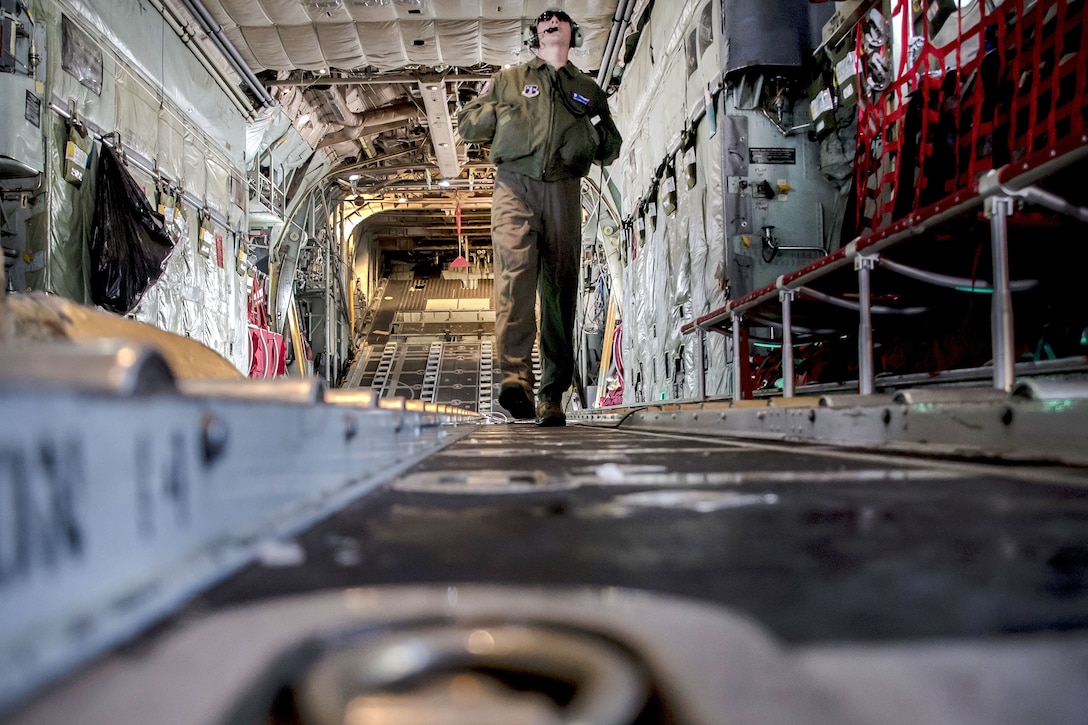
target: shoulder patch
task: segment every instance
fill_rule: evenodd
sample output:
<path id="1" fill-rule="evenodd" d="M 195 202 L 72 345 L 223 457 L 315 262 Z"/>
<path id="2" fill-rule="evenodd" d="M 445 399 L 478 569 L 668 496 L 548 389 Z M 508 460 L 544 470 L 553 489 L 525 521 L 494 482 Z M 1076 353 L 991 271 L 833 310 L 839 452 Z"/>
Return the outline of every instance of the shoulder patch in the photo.
<path id="1" fill-rule="evenodd" d="M 535 97 L 539 95 L 540 91 L 539 86 L 535 84 L 526 84 L 522 92 L 522 95 L 528 97 Z"/>

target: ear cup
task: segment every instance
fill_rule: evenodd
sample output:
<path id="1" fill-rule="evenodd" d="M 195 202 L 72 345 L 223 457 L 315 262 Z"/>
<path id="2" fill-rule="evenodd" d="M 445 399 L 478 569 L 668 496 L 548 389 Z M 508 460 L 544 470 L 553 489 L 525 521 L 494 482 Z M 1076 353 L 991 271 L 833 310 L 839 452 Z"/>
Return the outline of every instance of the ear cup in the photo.
<path id="1" fill-rule="evenodd" d="M 582 47 L 584 40 L 584 36 L 582 31 L 578 25 L 572 22 L 571 42 L 570 44 L 572 48 Z"/>

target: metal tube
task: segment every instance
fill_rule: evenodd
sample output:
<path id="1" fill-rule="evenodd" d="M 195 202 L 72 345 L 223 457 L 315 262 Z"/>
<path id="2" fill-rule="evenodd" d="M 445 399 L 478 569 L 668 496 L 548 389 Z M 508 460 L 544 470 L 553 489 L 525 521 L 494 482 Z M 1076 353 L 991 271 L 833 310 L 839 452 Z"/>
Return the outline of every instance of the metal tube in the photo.
<path id="1" fill-rule="evenodd" d="M 995 388 L 1010 392 L 1014 379 L 1013 316 L 1011 291 L 1009 281 L 1007 219 L 1013 212 L 1013 200 L 1006 196 L 996 196 L 989 200 L 993 264 L 992 331 L 993 383 Z"/>
<path id="2" fill-rule="evenodd" d="M 696 336 L 695 361 L 696 373 L 695 377 L 696 385 L 696 398 L 700 401 L 705 401 L 706 396 L 705 391 L 705 340 L 706 332 L 703 328 L 698 328 Z"/>
<path id="3" fill-rule="evenodd" d="M 885 257 L 880 257 L 879 262 L 882 268 L 910 278 L 938 286 L 966 291 L 988 291 L 991 287 L 989 281 L 956 277 L 918 269 L 892 261 Z M 1034 288 L 1038 285 L 1038 280 L 1009 281 L 1009 291 L 1022 291 Z"/>
<path id="4" fill-rule="evenodd" d="M 858 369 L 858 392 L 863 395 L 871 395 L 874 391 L 874 371 L 870 274 L 876 260 L 873 256 L 860 256 L 855 259 L 855 268 L 858 273 L 859 297 Z"/>
<path id="5" fill-rule="evenodd" d="M 222 29 L 203 5 L 200 0 L 182 0 L 182 4 L 186 7 L 219 50 L 221 51 L 233 68 L 242 78 L 263 106 L 272 106 L 276 103 L 266 90 L 263 83 L 259 80 L 241 57 L 237 50 L 226 36 L 222 34 Z"/>
<path id="6" fill-rule="evenodd" d="M 860 311 L 860 304 L 852 301 L 834 297 L 805 286 L 793 288 L 805 297 L 854 311 Z M 905 315 L 912 315 L 924 313 L 928 308 L 920 306 L 896 308 L 880 305 L 870 305 L 870 311 L 874 314 Z"/>
<path id="7" fill-rule="evenodd" d="M 623 35 L 629 23 L 634 8 L 637 3 L 633 0 L 621 0 L 614 16 L 608 43 L 602 60 L 597 79 L 598 85 L 605 87 L 610 76 L 621 48 L 624 46 Z"/>
<path id="8" fill-rule="evenodd" d="M 156 9 L 179 38 L 193 54 L 216 83 L 228 96 L 238 110 L 251 121 L 255 116 L 251 103 L 244 95 L 240 89 L 228 81 L 220 70 L 214 66 L 204 49 L 181 23 L 175 14 L 172 8 L 168 7 L 160 0 L 151 0 L 151 4 Z"/>
<path id="9" fill-rule="evenodd" d="M 340 361 L 342 357 L 342 313 L 345 308 L 344 281 L 342 273 L 344 266 L 342 241 L 344 232 L 344 210 L 342 204 L 336 204 L 334 208 L 336 223 L 334 227 L 335 231 L 335 254 L 333 258 L 334 263 L 331 271 L 334 276 L 336 283 L 331 292 L 334 298 L 334 307 L 337 313 L 334 318 L 334 340 L 336 356 L 332 366 L 332 371 L 338 374 L 340 369 Z M 330 384 L 335 385 L 337 381 L 330 379 Z"/>
<path id="10" fill-rule="evenodd" d="M 794 395 L 794 359 L 792 341 L 792 327 L 791 316 L 793 299 L 796 293 L 791 290 L 781 290 L 780 295 L 783 321 L 782 332 L 782 364 L 783 386 L 783 396 L 791 399 Z"/>
<path id="11" fill-rule="evenodd" d="M 603 87 L 607 70 L 606 66 L 607 62 L 613 51 L 614 46 L 619 42 L 619 34 L 618 30 L 622 17 L 622 9 L 627 0 L 622 0 L 615 12 L 606 45 L 602 55 L 601 63 L 598 71 L 597 84 Z"/>
<path id="12" fill-rule="evenodd" d="M 1011 191 L 1002 187 L 1002 191 L 1014 196 L 1083 222 L 1088 222 L 1088 207 L 1077 206 L 1054 194 L 1034 186 L 1030 186 L 1016 191 Z"/>
<path id="13" fill-rule="evenodd" d="M 741 319 L 739 314 L 735 313 L 732 316 L 733 367 L 733 401 L 742 400 L 742 374 L 741 353 Z"/>
<path id="14" fill-rule="evenodd" d="M 331 360 L 333 353 L 333 339 L 332 335 L 333 319 L 333 305 L 332 292 L 333 288 L 331 264 L 331 252 L 332 240 L 327 238 L 324 246 L 325 256 L 325 356 L 324 364 L 325 372 L 325 379 L 331 383 Z M 311 219 L 310 228 L 315 230 L 316 208 L 316 198 L 311 208 Z M 336 226 L 331 225 L 333 230 Z M 336 233 L 332 232 L 331 236 Z"/>
<path id="15" fill-rule="evenodd" d="M 590 344 L 588 335 L 583 330 L 580 334 L 582 342 L 581 348 L 580 373 L 580 382 L 579 391 L 582 402 L 583 408 L 588 408 L 592 407 L 588 394 L 589 384 L 589 366 Z"/>
<path id="16" fill-rule="evenodd" d="M 299 77 L 280 80 L 269 80 L 266 86 L 275 87 L 307 87 L 317 84 L 324 86 L 355 85 L 383 85 L 399 83 L 416 85 L 422 83 L 472 82 L 487 81 L 494 76 L 490 73 L 465 73 L 460 75 L 440 76 L 401 74 L 378 74 L 356 77 L 344 76 Z"/>

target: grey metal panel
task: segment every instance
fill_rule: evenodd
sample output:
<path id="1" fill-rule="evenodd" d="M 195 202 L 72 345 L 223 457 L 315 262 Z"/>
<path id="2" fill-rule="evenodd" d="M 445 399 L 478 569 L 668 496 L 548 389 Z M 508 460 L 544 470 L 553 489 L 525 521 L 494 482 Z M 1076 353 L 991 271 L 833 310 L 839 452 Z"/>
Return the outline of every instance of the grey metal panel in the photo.
<path id="1" fill-rule="evenodd" d="M 24 345 L 0 345 L 0 390 L 41 389 L 66 389 L 128 397 L 156 393 L 174 393 L 176 384 L 173 372 L 163 355 L 153 346 L 108 339 L 76 343 L 67 342 L 46 342 Z"/>
<path id="2" fill-rule="evenodd" d="M 746 194 L 726 192 L 725 197 L 726 231 L 727 237 L 731 239 L 739 235 L 752 234 L 752 198 Z"/>
<path id="3" fill-rule="evenodd" d="M 731 251 L 729 259 L 729 274 L 730 298 L 735 299 L 745 296 L 755 288 L 753 280 L 755 259 L 750 255 L 733 252 L 730 246 L 726 248 Z"/>
<path id="4" fill-rule="evenodd" d="M 1072 466 L 1088 465 L 1088 451 L 1083 444 L 1088 426 L 1088 401 L 1069 397 L 1035 400 L 1012 396 L 986 388 L 951 391 L 928 391 L 916 389 L 899 401 L 886 404 L 889 395 L 864 396 L 838 404 L 836 396 L 789 407 L 775 407 L 753 403 L 738 407 L 724 407 L 719 403 L 684 405 L 665 411 L 660 406 L 585 411 L 571 416 L 571 420 L 614 426 L 621 419 L 625 426 L 767 440 L 790 441 L 930 455 L 948 455 L 998 459 L 1010 461 L 1047 461 Z"/>
<path id="5" fill-rule="evenodd" d="M 42 136 L 39 129 L 41 121 L 36 125 L 27 120 L 29 104 L 38 103 L 38 118 L 43 118 L 45 114 L 40 98 L 34 93 L 34 79 L 19 73 L 0 73 L 0 117 L 6 130 L 0 137 L 0 178 L 29 178 L 41 173 L 44 168 Z"/>
<path id="6" fill-rule="evenodd" d="M 747 116 L 739 115 L 724 115 L 721 129 L 723 150 L 723 176 L 728 177 L 735 176 L 745 178 L 748 174 L 749 141 L 748 126 L 749 120 Z"/>
<path id="7" fill-rule="evenodd" d="M 151 361 L 156 371 L 168 367 L 123 345 L 112 366 L 99 364 L 103 356 L 92 347 L 72 345 L 73 353 L 62 357 L 56 345 L 26 345 L 17 352 L 41 364 L 20 364 L 16 371 L 41 373 L 50 359 L 69 363 L 69 382 L 54 387 L 6 384 L 0 386 L 0 616 L 0 709 L 109 646 L 127 638 L 201 589 L 269 549 L 273 556 L 293 555 L 292 546 L 281 539 L 369 490 L 425 455 L 457 439 L 443 423 L 471 420 L 471 414 L 435 413 L 398 406 L 378 408 L 323 402 L 324 383 L 308 381 L 185 382 L 180 395 L 167 385 L 144 390 L 139 384 L 104 385 L 117 370 L 128 373 L 148 366 L 124 366 L 125 359 Z M 123 379 L 142 379 L 134 372 Z"/>

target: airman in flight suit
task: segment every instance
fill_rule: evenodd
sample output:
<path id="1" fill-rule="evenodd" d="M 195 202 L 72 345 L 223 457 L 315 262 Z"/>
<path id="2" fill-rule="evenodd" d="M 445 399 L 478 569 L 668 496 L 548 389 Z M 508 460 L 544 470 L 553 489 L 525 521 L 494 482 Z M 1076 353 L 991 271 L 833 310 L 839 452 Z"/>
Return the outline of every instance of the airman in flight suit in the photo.
<path id="1" fill-rule="evenodd" d="M 589 77 L 568 60 L 569 49 L 581 43 L 577 24 L 560 9 L 542 12 L 530 29 L 530 44 L 538 56 L 525 64 L 497 72 L 481 95 L 463 107 L 458 116 L 458 132 L 466 142 L 491 144 L 490 158 L 497 168 L 491 215 L 492 238 L 495 255 L 496 333 L 501 373 L 499 403 L 519 419 L 533 418 L 533 377 L 531 355 L 536 333 L 536 299 L 539 292 L 542 375 L 535 414 L 539 425 L 565 425 L 561 396 L 572 382 L 575 360 L 573 341 L 581 246 L 581 179 L 595 162 L 606 166 L 617 158 L 622 139 L 611 117 L 605 92 Z"/>

